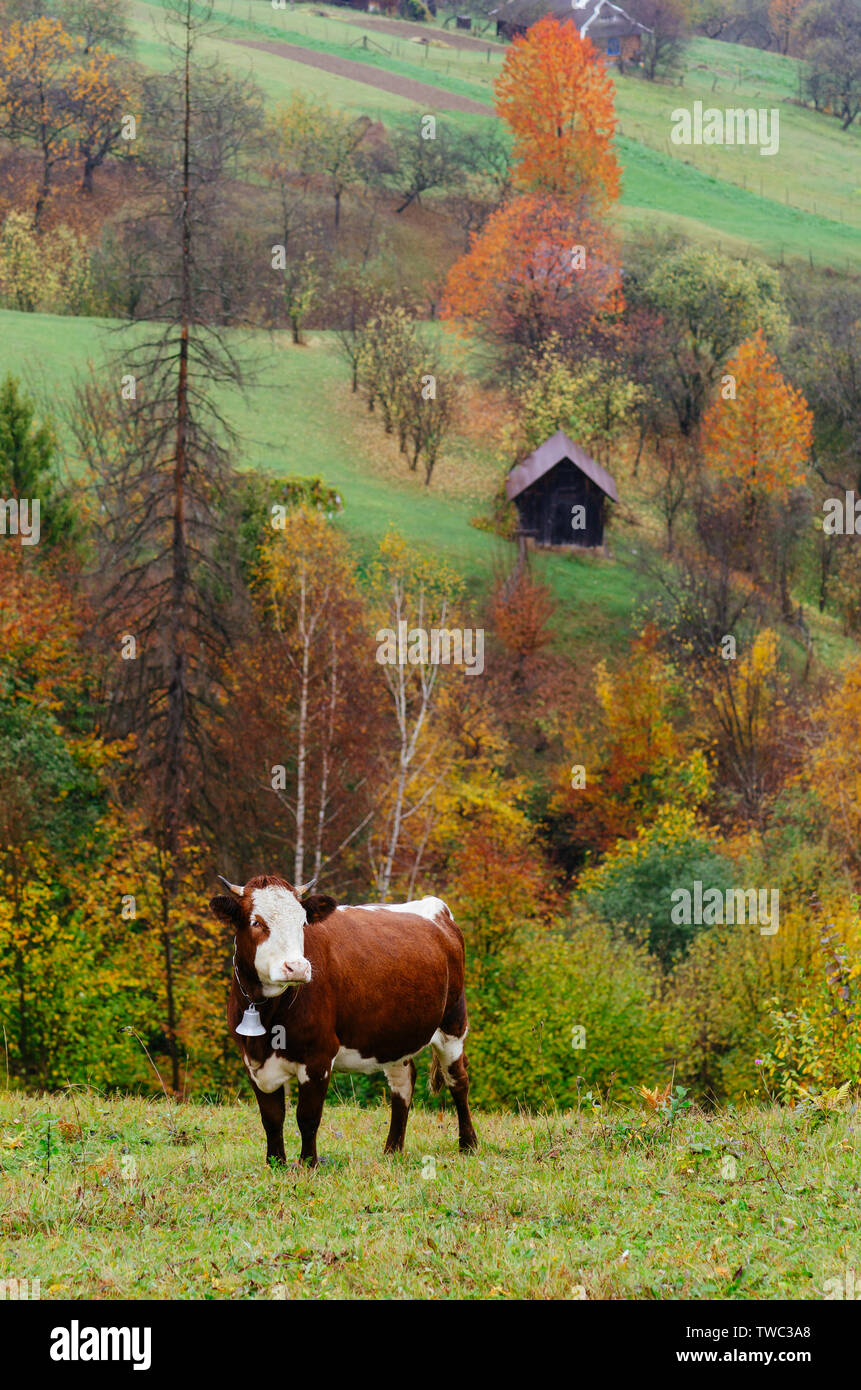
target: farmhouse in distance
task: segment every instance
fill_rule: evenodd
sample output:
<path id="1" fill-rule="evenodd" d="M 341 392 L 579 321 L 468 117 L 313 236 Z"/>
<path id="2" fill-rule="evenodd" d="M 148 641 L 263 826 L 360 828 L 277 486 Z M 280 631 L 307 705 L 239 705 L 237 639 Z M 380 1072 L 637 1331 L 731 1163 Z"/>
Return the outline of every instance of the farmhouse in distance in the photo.
<path id="1" fill-rule="evenodd" d="M 526 33 L 530 26 L 548 14 L 561 21 L 570 19 L 575 23 L 582 38 L 589 38 L 601 53 L 621 61 L 638 62 L 641 54 L 642 36 L 650 31 L 629 15 L 624 9 L 608 0 L 503 0 L 502 4 L 490 12 L 496 19 L 497 36 L 513 39 Z"/>
<path id="2" fill-rule="evenodd" d="M 559 429 L 521 463 L 513 467 L 506 480 L 506 493 L 509 501 L 513 501 L 518 511 L 520 535 L 540 546 L 573 546 L 596 548 L 603 546 L 604 510 L 605 496 L 618 503 L 618 496 L 613 476 Z"/>

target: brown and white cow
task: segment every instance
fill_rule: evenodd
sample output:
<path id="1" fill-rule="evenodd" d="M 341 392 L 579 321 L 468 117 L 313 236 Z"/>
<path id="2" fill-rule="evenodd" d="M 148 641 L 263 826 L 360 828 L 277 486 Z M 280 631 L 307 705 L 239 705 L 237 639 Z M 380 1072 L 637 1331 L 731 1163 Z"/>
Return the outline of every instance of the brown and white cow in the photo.
<path id="1" fill-rule="evenodd" d="M 316 1136 L 332 1071 L 385 1073 L 391 1092 L 391 1121 L 385 1151 L 401 1151 L 417 1072 L 413 1058 L 429 1044 L 432 1049 L 431 1088 L 447 1083 L 457 1109 L 460 1149 L 473 1150 L 477 1143 L 470 1114 L 464 1040 L 468 1030 L 464 986 L 464 941 L 445 903 L 434 896 L 398 905 L 339 906 L 330 896 L 305 896 L 279 876 L 257 876 L 242 886 L 222 881 L 230 892 L 211 899 L 211 910 L 235 932 L 235 967 L 228 1004 L 228 1025 L 242 1053 L 261 1112 L 269 1161 L 284 1163 L 285 1084 L 294 1076 L 298 1081 L 297 1120 L 301 1136 L 301 1159 L 317 1163 Z M 252 1001 L 259 1011 L 264 1036 L 240 1036 L 236 1029 Z"/>

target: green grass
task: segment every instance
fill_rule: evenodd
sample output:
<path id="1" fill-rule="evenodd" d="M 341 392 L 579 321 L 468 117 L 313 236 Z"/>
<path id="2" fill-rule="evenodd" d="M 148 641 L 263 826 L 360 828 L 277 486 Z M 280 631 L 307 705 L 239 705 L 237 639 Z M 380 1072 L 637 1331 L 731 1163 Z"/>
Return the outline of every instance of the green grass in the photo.
<path id="1" fill-rule="evenodd" d="M 5 1093 L 0 1099 L 0 1278 L 41 1279 L 41 1298 L 135 1298 L 461 1298 L 820 1299 L 828 1280 L 843 1280 L 861 1258 L 858 1210 L 858 1128 L 846 1114 L 832 1117 L 816 1130 L 792 1112 L 754 1109 L 683 1117 L 671 1127 L 653 1118 L 633 1140 L 624 1114 L 475 1115 L 481 1148 L 473 1157 L 458 1154 L 453 1114 L 416 1110 L 410 1119 L 404 1156 L 382 1156 L 388 1116 L 382 1107 L 327 1105 L 320 1133 L 321 1168 L 267 1170 L 260 1119 L 251 1104 L 182 1105 L 136 1098 L 106 1099 L 94 1091 L 77 1090 L 50 1097 Z M 287 1107 L 287 1154 L 299 1151 L 294 1116 Z"/>

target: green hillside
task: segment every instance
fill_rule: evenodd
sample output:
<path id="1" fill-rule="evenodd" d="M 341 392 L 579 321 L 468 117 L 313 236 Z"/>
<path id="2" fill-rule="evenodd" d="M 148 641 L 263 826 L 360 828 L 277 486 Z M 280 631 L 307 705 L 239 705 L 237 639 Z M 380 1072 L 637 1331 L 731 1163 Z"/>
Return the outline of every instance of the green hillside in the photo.
<path id="1" fill-rule="evenodd" d="M 485 507 L 499 477 L 491 440 L 483 451 L 456 440 L 440 463 L 430 489 L 406 469 L 393 444 L 350 390 L 348 369 L 338 355 L 333 334 L 309 334 L 308 346 L 293 347 L 287 334 L 237 334 L 252 379 L 244 396 L 235 391 L 219 396 L 219 405 L 241 440 L 239 466 L 279 474 L 319 475 L 341 493 L 346 507 L 339 520 L 361 556 L 367 556 L 391 526 L 420 548 L 442 550 L 475 593 L 486 589 L 503 554 L 510 562 L 511 545 L 470 525 L 470 518 Z M 90 361 L 100 370 L 116 371 L 118 391 L 123 335 L 108 321 L 0 311 L 0 374 L 17 373 L 45 411 L 62 419 L 74 388 Z M 611 641 L 624 645 L 638 586 L 628 544 L 613 562 L 598 555 L 537 555 L 535 568 L 550 581 L 560 602 L 558 641 L 597 640 L 611 625 Z"/>
<path id="2" fill-rule="evenodd" d="M 858 173 L 861 131 L 842 132 L 837 122 L 797 106 L 798 68 L 793 58 L 699 38 L 690 43 L 681 84 L 645 82 L 638 74 L 615 76 L 620 133 L 617 147 L 623 169 L 622 220 L 634 235 L 639 225 L 662 223 L 733 252 L 758 254 L 774 260 L 798 258 L 843 269 L 861 267 L 861 178 Z M 251 70 L 269 100 L 275 103 L 293 89 L 321 94 L 341 107 L 385 120 L 395 111 L 411 108 L 407 97 L 325 72 L 243 43 L 285 41 L 310 51 L 366 65 L 384 85 L 387 75 L 412 80 L 492 106 L 492 86 L 506 49 L 500 45 L 462 49 L 447 45 L 445 29 L 427 29 L 432 43 L 421 46 L 413 37 L 414 26 L 404 26 L 404 38 L 380 31 L 352 10 L 305 5 L 274 12 L 267 0 L 219 0 L 215 10 L 223 28 L 203 45 L 204 54 L 218 55 L 231 69 Z M 774 157 L 762 156 L 756 147 L 676 146 L 670 142 L 671 111 L 699 100 L 707 107 L 766 106 L 779 111 L 780 145 Z M 170 65 L 159 0 L 136 0 L 133 11 L 141 61 L 163 71 Z M 472 123 L 482 117 L 451 112 L 446 119 Z"/>

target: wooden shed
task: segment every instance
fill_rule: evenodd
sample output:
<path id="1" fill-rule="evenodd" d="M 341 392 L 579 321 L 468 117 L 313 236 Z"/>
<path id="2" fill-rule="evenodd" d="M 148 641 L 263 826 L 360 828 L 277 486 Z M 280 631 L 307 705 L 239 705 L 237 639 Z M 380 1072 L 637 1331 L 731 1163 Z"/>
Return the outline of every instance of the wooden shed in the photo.
<path id="1" fill-rule="evenodd" d="M 593 548 L 603 546 L 604 506 L 606 496 L 616 503 L 619 499 L 613 477 L 560 429 L 524 460 L 512 468 L 506 480 L 506 493 L 509 500 L 514 502 L 519 516 L 521 534 L 541 546 L 576 546 Z"/>

